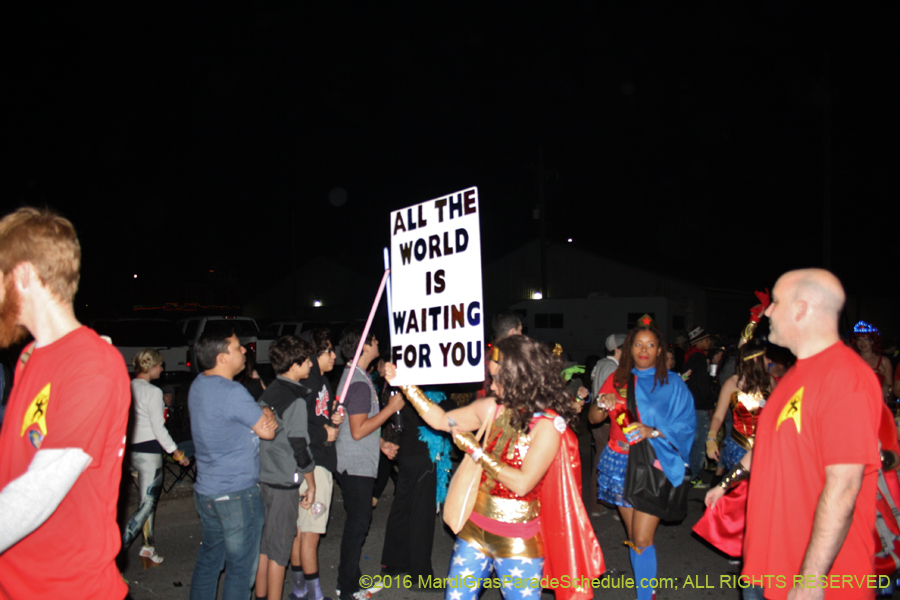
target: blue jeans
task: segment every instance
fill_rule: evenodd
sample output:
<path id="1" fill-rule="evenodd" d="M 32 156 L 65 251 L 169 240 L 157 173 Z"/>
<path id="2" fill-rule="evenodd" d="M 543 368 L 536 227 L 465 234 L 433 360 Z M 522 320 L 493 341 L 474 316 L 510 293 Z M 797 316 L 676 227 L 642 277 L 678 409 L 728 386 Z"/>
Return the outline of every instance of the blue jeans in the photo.
<path id="1" fill-rule="evenodd" d="M 746 588 L 743 588 L 742 592 L 742 596 L 743 600 L 764 600 L 764 588 L 760 586 L 754 586 L 752 585 Z"/>
<path id="2" fill-rule="evenodd" d="M 691 479 L 693 480 L 697 478 L 701 475 L 706 457 L 706 438 L 708 434 L 710 425 L 709 410 L 696 410 L 697 427 L 694 442 L 691 449 L 690 459 Z"/>
<path id="3" fill-rule="evenodd" d="M 224 565 L 226 572 L 222 600 L 248 600 L 256 575 L 264 517 L 264 507 L 260 498 L 258 484 L 236 492 L 211 496 L 203 496 L 195 492 L 195 501 L 201 522 L 203 536 L 192 578 L 190 600 L 215 600 L 219 575 Z"/>

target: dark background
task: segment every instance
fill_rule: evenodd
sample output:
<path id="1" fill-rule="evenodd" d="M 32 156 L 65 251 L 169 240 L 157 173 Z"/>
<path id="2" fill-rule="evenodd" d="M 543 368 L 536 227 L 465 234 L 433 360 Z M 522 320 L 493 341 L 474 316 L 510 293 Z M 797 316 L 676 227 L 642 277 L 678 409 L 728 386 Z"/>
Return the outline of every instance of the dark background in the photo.
<path id="1" fill-rule="evenodd" d="M 895 296 L 900 290 L 896 273 L 896 34 L 888 3 L 747 5 L 699 3 L 536 3 L 467 5 L 456 3 L 252 3 L 238 9 L 230 5 L 121 2 L 107 5 L 14 3 L 3 8 L 0 78 L 3 213 L 23 204 L 49 205 L 74 220 L 84 247 L 84 269 L 78 306 L 141 303 L 145 291 L 167 289 L 175 302 L 181 285 L 220 274 L 249 287 L 262 286 L 318 254 L 352 265 L 374 286 L 381 277 L 381 248 L 388 243 L 389 211 L 476 184 L 480 191 L 485 262 L 538 235 L 533 214 L 543 182 L 548 240 L 565 241 L 606 256 L 713 288 L 760 290 L 789 268 L 830 264 L 853 295 Z M 823 235 L 829 196 L 832 216 L 830 235 Z"/>

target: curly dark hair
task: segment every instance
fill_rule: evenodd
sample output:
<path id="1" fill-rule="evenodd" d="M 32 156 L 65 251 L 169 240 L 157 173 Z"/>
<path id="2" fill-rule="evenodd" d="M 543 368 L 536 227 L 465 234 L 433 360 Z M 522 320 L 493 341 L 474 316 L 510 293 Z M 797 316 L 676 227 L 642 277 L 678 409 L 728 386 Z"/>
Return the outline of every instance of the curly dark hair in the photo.
<path id="1" fill-rule="evenodd" d="M 631 330 L 622 346 L 622 353 L 619 365 L 614 375 L 614 383 L 618 389 L 627 387 L 628 380 L 635 365 L 632 352 L 636 335 L 643 331 L 649 331 L 657 337 L 658 347 L 662 349 L 659 353 L 654 365 L 656 370 L 653 388 L 654 390 L 658 382 L 660 386 L 668 384 L 668 372 L 666 362 L 667 352 L 665 351 L 667 347 L 662 334 L 655 326 L 639 326 Z"/>
<path id="2" fill-rule="evenodd" d="M 503 395 L 498 399 L 500 403 L 514 411 L 511 420 L 511 426 L 522 432 L 527 432 L 534 413 L 549 408 L 554 410 L 571 424 L 576 422 L 576 414 L 562 376 L 563 362 L 542 344 L 524 335 L 515 335 L 500 340 L 496 344 L 502 355 L 495 381 L 503 388 Z"/>
<path id="3" fill-rule="evenodd" d="M 879 356 L 882 352 L 882 342 L 880 334 L 877 332 L 872 332 L 868 333 L 853 333 L 850 338 L 850 346 L 860 355 L 860 350 L 858 346 L 858 340 L 860 337 L 867 336 L 871 339 L 873 353 Z"/>
<path id="4" fill-rule="evenodd" d="M 765 358 L 766 343 L 760 340 L 751 339 L 748 343 L 741 347 L 736 358 L 736 371 L 738 388 L 747 393 L 768 393 L 770 386 L 770 380 Z M 747 360 L 748 357 L 763 351 L 760 356 Z"/>

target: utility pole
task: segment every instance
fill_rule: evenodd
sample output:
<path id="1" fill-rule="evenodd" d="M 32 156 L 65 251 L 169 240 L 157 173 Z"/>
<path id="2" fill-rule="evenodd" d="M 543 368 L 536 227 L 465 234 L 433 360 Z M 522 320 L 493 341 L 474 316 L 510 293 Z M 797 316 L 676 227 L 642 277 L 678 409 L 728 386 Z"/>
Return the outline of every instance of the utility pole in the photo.
<path id="1" fill-rule="evenodd" d="M 830 270 L 832 266 L 831 247 L 832 241 L 832 148 L 831 119 L 830 64 L 828 50 L 823 52 L 823 74 L 822 91 L 823 113 L 823 229 L 822 233 L 823 255 L 823 267 Z"/>
<path id="2" fill-rule="evenodd" d="M 549 298 L 548 272 L 547 261 L 546 220 L 546 210 L 544 190 L 544 178 L 545 178 L 542 146 L 538 150 L 539 155 L 538 160 L 538 202 L 539 224 L 540 267 L 541 294 L 543 299 Z"/>

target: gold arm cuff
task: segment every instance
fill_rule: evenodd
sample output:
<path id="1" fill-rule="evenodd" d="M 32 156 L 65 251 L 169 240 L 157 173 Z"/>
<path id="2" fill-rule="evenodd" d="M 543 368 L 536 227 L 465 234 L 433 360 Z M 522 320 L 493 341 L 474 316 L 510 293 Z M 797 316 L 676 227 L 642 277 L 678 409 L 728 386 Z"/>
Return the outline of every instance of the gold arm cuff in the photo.
<path id="1" fill-rule="evenodd" d="M 483 453 L 478 460 L 478 462 L 489 476 L 496 481 L 498 480 L 499 473 L 506 465 L 487 453 Z"/>
<path id="2" fill-rule="evenodd" d="M 749 469 L 746 468 L 739 462 L 723 479 L 719 485 L 723 489 L 727 491 L 728 490 L 736 485 L 741 481 L 748 478 L 750 474 Z"/>
<path id="3" fill-rule="evenodd" d="M 752 321 L 747 323 L 740 336 L 745 343 L 751 340 L 758 325 L 759 324 Z"/>
<path id="4" fill-rule="evenodd" d="M 753 449 L 754 444 L 754 437 L 749 437 L 739 432 L 738 432 L 736 428 L 732 427 L 731 438 L 739 445 L 744 449 L 748 451 Z"/>
<path id="5" fill-rule="evenodd" d="M 481 450 L 479 444 L 474 435 L 470 432 L 458 432 L 453 438 L 454 442 L 459 449 L 468 454 L 471 455 L 477 450 Z"/>
<path id="6" fill-rule="evenodd" d="M 493 496 L 485 491 L 479 490 L 473 510 L 478 514 L 500 522 L 511 523 L 526 523 L 540 516 L 540 500 L 534 500 L 530 501 Z"/>
<path id="7" fill-rule="evenodd" d="M 425 395 L 419 387 L 414 385 L 399 386 L 404 394 L 420 416 L 424 416 L 425 413 L 436 404 L 425 396 Z"/>
<path id="8" fill-rule="evenodd" d="M 177 448 L 175 452 L 173 452 L 172 456 L 175 461 L 179 461 L 183 459 L 185 455 L 183 451 Z"/>

